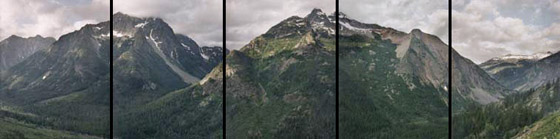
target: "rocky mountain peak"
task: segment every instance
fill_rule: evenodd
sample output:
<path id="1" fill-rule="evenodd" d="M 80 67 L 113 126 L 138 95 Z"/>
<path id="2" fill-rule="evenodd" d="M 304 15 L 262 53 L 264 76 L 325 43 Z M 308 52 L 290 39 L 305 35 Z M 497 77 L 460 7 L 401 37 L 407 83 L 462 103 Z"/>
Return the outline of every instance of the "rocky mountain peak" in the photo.
<path id="1" fill-rule="evenodd" d="M 5 70 L 15 65 L 34 53 L 43 49 L 49 46 L 57 40 L 51 37 L 43 38 L 42 36 L 38 35 L 34 37 L 24 38 L 15 35 L 11 35 L 11 36 L 0 42 L 0 70 Z"/>
<path id="2" fill-rule="evenodd" d="M 24 38 L 20 36 L 14 35 L 12 35 L 7 38 L 2 42 L 17 41 L 35 41 L 33 40 L 37 41 L 44 40 L 51 41 L 55 41 L 55 39 L 51 37 L 44 37 L 40 35 L 37 35 L 32 37 Z"/>
<path id="3" fill-rule="evenodd" d="M 345 13 L 341 12 L 339 12 L 339 18 L 347 18 L 347 15 Z"/>
<path id="4" fill-rule="evenodd" d="M 549 52 L 546 53 L 549 54 L 548 56 L 541 59 L 541 61 L 545 62 L 546 63 L 551 63 L 560 64 L 560 52 L 555 52 L 557 53 L 551 54 L 553 53 L 549 51 Z"/>
<path id="5" fill-rule="evenodd" d="M 495 57 L 489 60 L 490 61 L 506 61 L 517 60 L 515 61 L 524 60 L 534 60 L 534 61 L 542 59 L 547 57 L 553 54 L 552 52 L 548 51 L 547 52 L 533 53 L 535 54 L 528 55 L 510 54 L 502 55 L 504 56 Z"/>
<path id="6" fill-rule="evenodd" d="M 313 9 L 311 13 L 310 13 L 304 18 L 310 19 L 310 21 L 313 21 L 313 19 L 320 18 L 325 18 L 328 16 L 320 9 L 314 8 L 316 9 Z"/>
<path id="7" fill-rule="evenodd" d="M 411 30 L 410 34 L 414 35 L 415 37 L 420 38 L 423 33 L 420 29 L 415 29 Z"/>
<path id="8" fill-rule="evenodd" d="M 16 35 L 12 35 L 10 36 L 5 40 L 21 39 L 24 39 L 21 37 Z"/>

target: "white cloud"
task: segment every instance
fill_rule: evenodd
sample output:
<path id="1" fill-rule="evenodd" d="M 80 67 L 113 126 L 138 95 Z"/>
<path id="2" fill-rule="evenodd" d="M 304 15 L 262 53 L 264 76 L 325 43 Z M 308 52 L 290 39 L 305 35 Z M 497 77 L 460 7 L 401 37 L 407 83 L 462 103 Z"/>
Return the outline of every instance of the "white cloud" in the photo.
<path id="1" fill-rule="evenodd" d="M 467 4 L 464 10 L 467 12 L 483 16 L 498 16 L 499 14 L 499 13 L 494 5 L 493 5 L 487 0 L 472 0 L 471 2 Z"/>
<path id="2" fill-rule="evenodd" d="M 226 37 L 227 41 L 226 41 L 228 49 L 239 49 L 254 38 L 266 32 L 270 28 L 283 20 L 293 16 L 298 16 L 302 17 L 305 16 L 311 12 L 313 8 L 317 8 L 322 9 L 325 13 L 329 14 L 335 11 L 336 0 L 257 0 L 259 1 L 251 0 L 227 0 L 226 3 Z"/>
<path id="3" fill-rule="evenodd" d="M 558 51 L 560 48 L 560 41 L 558 41 L 560 33 L 560 25 L 557 23 L 552 23 L 547 27 L 548 23 L 534 22 L 539 24 L 530 24 L 534 18 L 521 16 L 517 17 L 506 16 L 502 12 L 510 9 L 513 1 L 503 0 L 486 1 L 478 0 L 473 0 L 464 7 L 453 7 L 452 14 L 452 38 L 453 42 L 452 46 L 461 54 L 477 63 L 481 63 L 494 57 L 509 54 L 531 54 L 539 52 L 552 51 Z M 541 11 L 543 7 L 535 6 L 521 6 L 530 9 L 535 8 L 529 11 L 540 11 L 530 14 L 533 16 L 543 16 L 548 13 Z M 514 3 L 517 5 L 530 5 L 522 1 Z"/>
<path id="4" fill-rule="evenodd" d="M 373 1 L 369 0 L 339 0 L 340 10 L 351 18 L 355 19 L 361 22 L 378 24 L 382 26 L 390 27 L 405 32 L 409 32 L 413 29 L 417 28 L 422 30 L 424 32 L 436 35 L 445 42 L 448 43 L 449 21 L 448 11 L 449 3 L 447 0 L 441 0 L 437 1 L 431 0 L 377 0 Z"/>
<path id="5" fill-rule="evenodd" d="M 71 3 L 67 1 L 53 0 L 0 0 L 0 41 L 11 35 L 16 35 L 26 37 L 39 35 L 58 38 L 59 36 L 81 28 L 75 26 L 77 22 L 82 22 L 95 23 L 109 20 L 109 0 L 86 0 L 81 3 Z"/>
<path id="6" fill-rule="evenodd" d="M 83 20 L 75 22 L 73 26 L 75 27 L 73 28 L 80 28 L 86 25 L 87 24 L 94 24 L 98 22 L 94 20 L 89 20 L 89 19 L 87 20 Z"/>
<path id="7" fill-rule="evenodd" d="M 223 46 L 223 4 L 222 0 L 168 0 L 164 2 L 155 0 L 114 0 L 114 12 L 122 12 L 133 16 L 142 17 L 157 17 L 161 18 L 171 26 L 175 32 L 189 36 L 200 45 L 205 46 Z"/>
<path id="8" fill-rule="evenodd" d="M 557 13 L 560 14 L 560 1 L 554 0 L 550 0 L 550 2 L 549 2 L 551 7 L 550 8 Z"/>

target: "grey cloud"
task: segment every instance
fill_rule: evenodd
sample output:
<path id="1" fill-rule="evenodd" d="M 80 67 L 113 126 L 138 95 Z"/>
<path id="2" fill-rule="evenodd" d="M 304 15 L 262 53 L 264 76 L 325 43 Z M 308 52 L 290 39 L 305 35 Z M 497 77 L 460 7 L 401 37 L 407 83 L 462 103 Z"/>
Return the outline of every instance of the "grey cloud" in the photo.
<path id="1" fill-rule="evenodd" d="M 189 36 L 200 45 L 205 46 L 223 46 L 223 2 L 220 0 L 169 0 L 165 2 L 153 0 L 114 0 L 114 12 L 120 12 L 139 17 L 157 17 L 161 18 L 169 24 L 173 28 L 175 32 Z"/>
<path id="2" fill-rule="evenodd" d="M 239 49 L 254 38 L 266 32 L 270 27 L 291 16 L 304 16 L 311 12 L 313 8 L 320 8 L 326 13 L 333 13 L 335 10 L 335 0 L 257 0 L 259 1 L 251 0 L 226 0 L 226 42 L 228 49 Z"/>
<path id="3" fill-rule="evenodd" d="M 0 40 L 12 35 L 16 35 L 26 37 L 39 35 L 57 38 L 62 35 L 78 29 L 77 24 L 78 22 L 82 26 L 86 23 L 95 23 L 109 20 L 109 0 L 82 0 L 79 2 L 71 3 L 71 1 L 53 0 L 28 0 L 24 1 L 20 0 L 2 0 L 0 3 Z"/>
<path id="4" fill-rule="evenodd" d="M 373 23 L 388 27 L 394 28 L 404 32 L 408 32 L 416 28 L 420 29 L 424 32 L 436 35 L 445 42 L 447 43 L 449 38 L 448 33 L 449 26 L 448 19 L 448 8 L 449 4 L 447 0 L 441 0 L 437 1 L 431 0 L 378 0 L 374 1 L 368 0 L 340 0 L 340 7 L 341 11 L 350 17 L 365 23 Z"/>

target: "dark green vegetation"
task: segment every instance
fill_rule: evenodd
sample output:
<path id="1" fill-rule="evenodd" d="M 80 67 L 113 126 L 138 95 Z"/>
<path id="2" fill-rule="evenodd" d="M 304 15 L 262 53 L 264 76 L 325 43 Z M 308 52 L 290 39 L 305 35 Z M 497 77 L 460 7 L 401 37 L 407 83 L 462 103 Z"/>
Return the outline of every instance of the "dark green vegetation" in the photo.
<path id="1" fill-rule="evenodd" d="M 454 138 L 497 138 L 530 137 L 534 138 L 551 137 L 557 137 L 560 130 L 553 129 L 560 129 L 558 118 L 558 108 L 560 108 L 560 84 L 556 81 L 528 91 L 510 95 L 498 102 L 482 106 L 476 105 L 469 106 L 464 112 L 458 114 L 454 114 L 453 123 Z"/>
<path id="2" fill-rule="evenodd" d="M 545 117 L 540 120 L 536 122 L 532 125 L 522 130 L 520 134 L 515 137 L 526 138 L 536 138 L 534 139 L 548 138 L 553 139 L 560 138 L 560 113 L 556 113 Z"/>
<path id="3" fill-rule="evenodd" d="M 215 77 L 209 77 L 209 80 L 203 84 L 196 84 L 186 88 L 171 92 L 149 103 L 135 107 L 131 107 L 125 112 L 119 113 L 119 117 L 116 123 L 117 127 L 122 128 L 132 128 L 137 130 L 125 130 L 125 132 L 119 132 L 121 138 L 148 138 L 152 137 L 163 138 L 222 138 L 222 107 L 222 78 L 214 78 L 222 75 L 221 66 L 218 66 L 215 73 L 213 73 Z"/>
<path id="4" fill-rule="evenodd" d="M 430 85 L 422 85 L 417 77 L 405 75 L 397 74 L 396 69 L 400 60 L 396 57 L 396 45 L 387 40 L 381 40 L 379 35 L 374 34 L 374 38 L 367 37 L 362 35 L 341 36 L 339 41 L 340 43 L 340 101 L 340 138 L 447 138 L 448 131 L 447 104 L 445 103 L 447 96 L 447 92 L 440 88 L 435 88 Z M 411 39 L 411 45 L 425 45 L 417 39 Z"/>
<path id="5" fill-rule="evenodd" d="M 0 138 L 7 139 L 41 139 L 50 138 L 65 139 L 88 138 L 98 138 L 98 137 L 82 135 L 65 131 L 55 130 L 49 129 L 42 127 L 30 124 L 23 123 L 11 120 L 0 120 Z"/>
<path id="6" fill-rule="evenodd" d="M 265 34 L 256 38 L 239 51 L 232 51 L 226 58 L 226 79 L 227 83 L 226 102 L 226 138 L 335 138 L 335 113 L 335 69 L 334 34 L 330 34 L 326 30 L 335 28 L 327 18 L 335 18 L 321 14 L 320 10 L 316 9 L 305 18 L 295 17 L 288 18 L 272 28 Z M 313 25 L 327 25 L 325 26 L 311 26 Z"/>
<path id="7" fill-rule="evenodd" d="M 116 13 L 113 20 L 115 33 L 113 46 L 114 78 L 114 130 L 115 138 L 135 139 L 140 138 L 222 138 L 222 111 L 223 73 L 221 64 L 222 58 L 222 48 L 216 47 L 199 47 L 195 41 L 184 35 L 177 34 L 160 18 L 137 18 L 120 13 Z"/>
<path id="8" fill-rule="evenodd" d="M 64 35 L 51 45 L 46 48 L 36 52 L 7 70 L 1 71 L 0 86 L 0 101 L 1 105 L 12 108 L 17 108 L 18 112 L 27 114 L 15 114 L 11 111 L 2 115 L 2 119 L 12 119 L 11 122 L 33 125 L 28 128 L 12 128 L 13 133 L 30 134 L 30 137 L 40 137 L 40 135 L 33 135 L 34 129 L 49 131 L 45 138 L 54 137 L 59 133 L 62 138 L 65 132 L 51 132 L 55 130 L 62 130 L 79 134 L 103 137 L 109 137 L 109 61 L 109 22 L 103 22 L 98 24 L 89 24 L 74 32 Z M 15 131 L 20 129 L 23 131 Z"/>

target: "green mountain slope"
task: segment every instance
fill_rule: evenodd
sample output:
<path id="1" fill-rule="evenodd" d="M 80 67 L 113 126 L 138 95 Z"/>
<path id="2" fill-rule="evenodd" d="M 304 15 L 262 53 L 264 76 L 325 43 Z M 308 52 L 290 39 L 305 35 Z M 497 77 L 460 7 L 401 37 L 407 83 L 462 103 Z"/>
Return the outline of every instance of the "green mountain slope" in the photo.
<path id="1" fill-rule="evenodd" d="M 116 122 L 116 128 L 127 129 L 135 129 L 133 130 L 120 130 L 116 133 L 123 138 L 150 138 L 154 137 L 161 138 L 222 138 L 222 107 L 223 103 L 222 98 L 222 89 L 223 77 L 221 63 L 200 83 L 191 86 L 186 88 L 171 92 L 147 104 L 129 108 L 130 109 L 118 114 L 120 116 Z"/>
<path id="2" fill-rule="evenodd" d="M 335 138 L 335 69 L 334 65 L 335 59 L 334 45 L 333 16 L 327 16 L 317 8 L 304 18 L 296 17 L 291 17 L 274 26 L 263 35 L 256 38 L 239 51 L 232 51 L 226 58 L 226 122 L 227 138 Z"/>
<path id="3" fill-rule="evenodd" d="M 554 82 L 540 87 L 536 89 L 506 96 L 503 100 L 482 106 L 474 105 L 467 108 L 464 112 L 453 115 L 453 138 L 511 138 L 516 136 L 524 136 L 526 137 L 538 129 L 538 135 L 554 135 L 554 131 L 548 130 L 551 129 L 558 128 L 552 119 L 553 117 L 557 117 L 557 113 L 560 109 L 560 83 Z M 550 123 L 546 122 L 547 127 L 540 129 L 543 124 L 543 121 L 551 121 Z"/>
<path id="4" fill-rule="evenodd" d="M 426 63 L 438 63 L 434 61 L 422 61 L 412 57 L 423 55 L 429 47 L 440 47 L 432 44 L 426 43 L 421 33 L 415 35 L 397 32 L 392 41 L 386 38 L 392 34 L 379 33 L 375 31 L 381 30 L 389 32 L 394 30 L 377 26 L 372 24 L 363 24 L 345 17 L 341 32 L 345 32 L 340 37 L 340 54 L 340 105 L 340 138 L 447 138 L 448 120 L 447 116 L 448 100 L 448 95 L 446 90 L 439 85 L 448 79 L 433 78 L 433 72 L 437 71 L 439 67 L 426 68 L 421 71 L 413 69 L 421 67 Z M 400 44 L 405 44 L 408 49 L 400 56 L 399 47 L 404 47 Z M 404 37 L 408 39 L 397 43 L 398 37 Z M 431 54 L 434 56 L 439 54 Z"/>
<path id="5" fill-rule="evenodd" d="M 560 113 L 556 113 L 545 117 L 531 125 L 531 126 L 526 127 L 514 138 L 533 138 L 537 139 L 546 138 L 554 139 L 556 138 L 560 138 Z"/>

